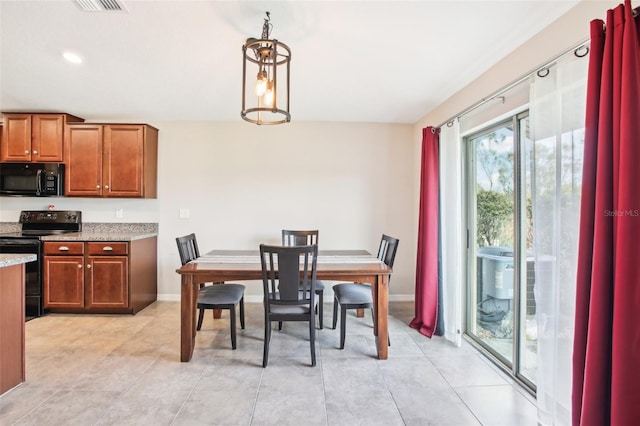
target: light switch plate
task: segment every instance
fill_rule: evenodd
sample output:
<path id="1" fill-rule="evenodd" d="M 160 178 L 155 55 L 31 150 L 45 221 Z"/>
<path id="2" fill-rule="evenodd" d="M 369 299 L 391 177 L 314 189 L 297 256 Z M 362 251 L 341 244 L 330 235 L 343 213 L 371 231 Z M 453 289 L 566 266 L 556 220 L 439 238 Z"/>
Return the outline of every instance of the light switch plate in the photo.
<path id="1" fill-rule="evenodd" d="M 179 218 L 182 219 L 186 219 L 190 218 L 190 210 L 187 208 L 180 208 L 179 211 Z"/>

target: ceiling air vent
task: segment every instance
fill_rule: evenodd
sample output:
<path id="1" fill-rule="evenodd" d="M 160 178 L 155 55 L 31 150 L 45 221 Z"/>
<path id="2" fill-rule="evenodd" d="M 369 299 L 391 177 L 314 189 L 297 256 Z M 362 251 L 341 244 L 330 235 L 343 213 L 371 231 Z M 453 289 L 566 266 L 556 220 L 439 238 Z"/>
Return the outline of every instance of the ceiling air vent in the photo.
<path id="1" fill-rule="evenodd" d="M 126 9 L 120 0 L 74 0 L 74 2 L 82 11 L 93 12 L 126 12 Z"/>

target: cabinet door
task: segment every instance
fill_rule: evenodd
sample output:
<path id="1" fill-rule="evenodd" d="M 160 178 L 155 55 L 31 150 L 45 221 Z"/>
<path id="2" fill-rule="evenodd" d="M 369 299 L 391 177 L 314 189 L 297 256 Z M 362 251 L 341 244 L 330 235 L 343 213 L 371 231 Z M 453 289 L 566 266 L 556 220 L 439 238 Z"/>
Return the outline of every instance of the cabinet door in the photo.
<path id="1" fill-rule="evenodd" d="M 25 330 L 24 326 L 25 320 L 25 290 L 24 286 L 25 278 L 25 264 L 17 264 L 0 268 L 0 322 L 1 326 L 0 333 L 0 394 L 12 388 L 25 381 Z"/>
<path id="2" fill-rule="evenodd" d="M 43 274 L 44 292 L 44 308 L 80 308 L 84 307 L 84 256 L 44 256 Z"/>
<path id="3" fill-rule="evenodd" d="M 64 126 L 64 116 L 52 114 L 38 114 L 32 116 L 32 160 L 40 162 L 63 162 L 64 158 L 63 144 Z"/>
<path id="4" fill-rule="evenodd" d="M 101 196 L 103 192 L 102 189 L 102 150 L 103 126 L 99 125 L 67 125 L 65 133 L 66 175 L 66 196 Z"/>
<path id="5" fill-rule="evenodd" d="M 104 197 L 143 197 L 144 163 L 144 125 L 106 125 L 104 131 L 104 140 L 103 181 L 105 185 Z"/>
<path id="6" fill-rule="evenodd" d="M 127 308 L 129 304 L 128 299 L 128 257 L 124 256 L 89 256 L 87 268 L 87 308 Z"/>
<path id="7" fill-rule="evenodd" d="M 0 143 L 0 160 L 4 161 L 31 162 L 31 150 L 32 122 L 30 114 L 3 114 L 3 126 L 2 139 Z"/>

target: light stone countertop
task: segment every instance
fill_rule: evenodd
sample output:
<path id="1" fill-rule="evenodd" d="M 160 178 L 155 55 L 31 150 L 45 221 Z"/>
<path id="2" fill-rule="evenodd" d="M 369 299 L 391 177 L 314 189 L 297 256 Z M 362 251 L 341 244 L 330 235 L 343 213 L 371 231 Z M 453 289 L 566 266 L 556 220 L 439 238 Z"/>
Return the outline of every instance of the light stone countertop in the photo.
<path id="1" fill-rule="evenodd" d="M 0 268 L 20 264 L 31 262 L 37 260 L 37 254 L 0 254 Z"/>
<path id="2" fill-rule="evenodd" d="M 58 234 L 39 237 L 43 241 L 130 241 L 154 237 L 158 236 L 158 223 L 84 223 L 81 232 L 74 233 Z M 0 232 L 19 232 L 21 228 L 19 224 L 15 223 L 0 223 Z"/>
<path id="3" fill-rule="evenodd" d="M 87 232 L 83 232 L 59 234 L 55 235 L 44 236 L 40 237 L 42 241 L 131 241 L 155 237 L 158 235 L 157 232 L 94 232 L 91 231 Z"/>

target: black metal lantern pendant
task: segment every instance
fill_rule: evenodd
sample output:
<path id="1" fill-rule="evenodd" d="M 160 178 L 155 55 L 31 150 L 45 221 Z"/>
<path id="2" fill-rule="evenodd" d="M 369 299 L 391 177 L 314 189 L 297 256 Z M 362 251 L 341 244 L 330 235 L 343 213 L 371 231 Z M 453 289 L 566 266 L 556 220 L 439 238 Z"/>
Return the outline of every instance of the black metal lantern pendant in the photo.
<path id="1" fill-rule="evenodd" d="M 248 38 L 242 48 L 243 54 L 243 69 L 242 108 L 241 115 L 244 120 L 257 124 L 279 124 L 289 122 L 291 118 L 290 114 L 289 79 L 291 52 L 288 46 L 278 40 L 269 38 L 272 28 L 269 12 L 266 12 L 261 39 Z"/>

